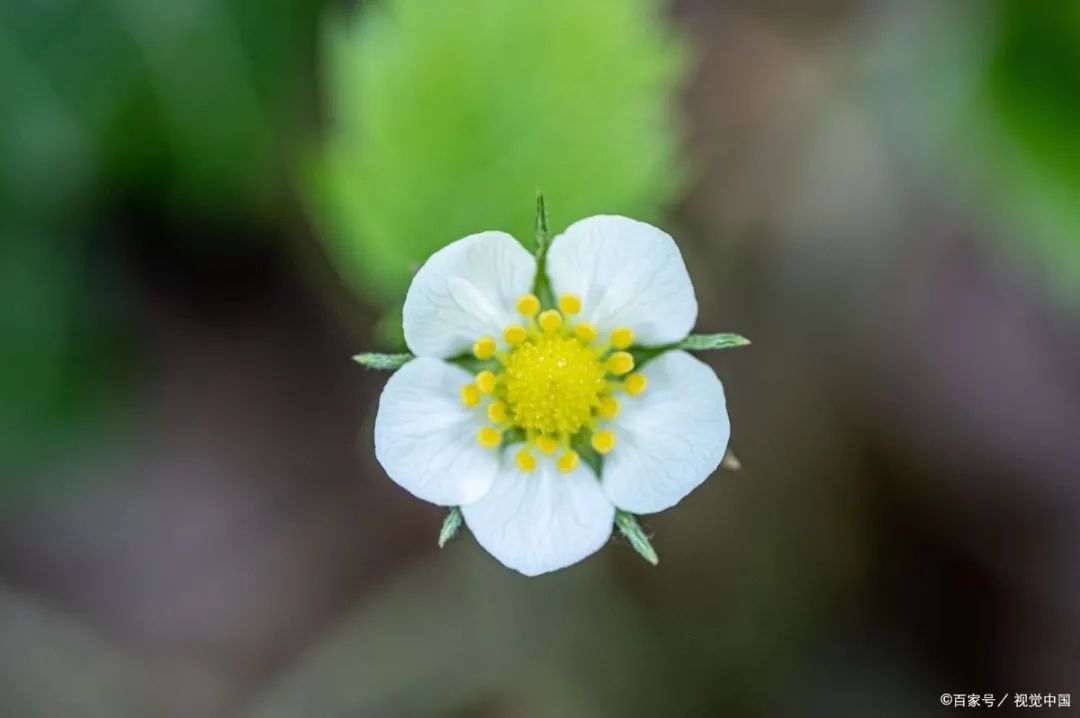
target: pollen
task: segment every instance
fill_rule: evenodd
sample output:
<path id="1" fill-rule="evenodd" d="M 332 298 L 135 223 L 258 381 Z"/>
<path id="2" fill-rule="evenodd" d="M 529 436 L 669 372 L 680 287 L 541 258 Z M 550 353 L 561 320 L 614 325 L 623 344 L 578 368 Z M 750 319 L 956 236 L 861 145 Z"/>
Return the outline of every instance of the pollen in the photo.
<path id="1" fill-rule="evenodd" d="M 495 374 L 489 370 L 483 370 L 476 375 L 476 386 L 478 387 L 479 391 L 485 394 L 491 394 L 495 391 L 496 381 Z"/>
<path id="2" fill-rule="evenodd" d="M 574 338 L 543 334 L 517 347 L 510 356 L 505 371 L 506 401 L 513 413 L 516 424 L 526 430 L 548 435 L 574 434 L 591 419 L 592 411 L 606 387 L 605 370 L 595 351 Z"/>
<path id="3" fill-rule="evenodd" d="M 540 309 L 540 301 L 534 294 L 527 294 L 522 296 L 517 300 L 516 307 L 518 313 L 530 317 L 535 316 Z"/>
<path id="4" fill-rule="evenodd" d="M 618 376 L 626 374 L 632 370 L 635 364 L 632 355 L 624 351 L 613 352 L 608 358 L 607 363 L 608 371 Z"/>
<path id="5" fill-rule="evenodd" d="M 558 460 L 557 465 L 560 471 L 567 473 L 572 471 L 578 466 L 579 460 L 579 455 L 574 450 L 567 450 Z"/>
<path id="6" fill-rule="evenodd" d="M 597 336 L 597 331 L 592 325 L 586 322 L 582 322 L 577 324 L 574 328 L 575 336 L 581 341 L 587 344 L 593 342 Z"/>
<path id="7" fill-rule="evenodd" d="M 529 473 L 535 470 L 537 461 L 535 457 L 531 454 L 527 448 L 523 448 L 516 453 L 515 462 L 518 468 L 524 472 Z"/>
<path id="8" fill-rule="evenodd" d="M 497 429 L 490 427 L 482 427 L 477 434 L 477 441 L 486 448 L 494 448 L 498 447 L 502 439 L 502 435 Z"/>
<path id="9" fill-rule="evenodd" d="M 647 379 L 643 374 L 637 373 L 632 373 L 625 378 L 624 383 L 624 387 L 627 393 L 633 396 L 638 395 L 645 391 L 647 384 Z"/>
<path id="10" fill-rule="evenodd" d="M 528 334 L 522 326 L 514 324 L 507 327 L 504 331 L 504 338 L 507 343 L 511 345 L 517 345 L 527 340 Z"/>
<path id="11" fill-rule="evenodd" d="M 608 454 L 615 446 L 616 442 L 616 438 L 613 432 L 609 430 L 604 430 L 593 434 L 590 444 L 599 454 Z"/>
<path id="12" fill-rule="evenodd" d="M 581 310 L 581 299 L 575 294 L 565 294 L 560 297 L 558 305 L 561 312 L 565 315 L 573 315 L 578 314 Z"/>
<path id="13" fill-rule="evenodd" d="M 612 331 L 610 338 L 613 347 L 620 350 L 628 348 L 632 344 L 634 337 L 633 331 L 626 327 L 621 327 Z"/>
<path id="14" fill-rule="evenodd" d="M 473 407 L 480 403 L 481 397 L 479 388 L 474 384 L 467 384 L 462 387 L 460 391 L 460 397 L 463 405 L 467 407 Z"/>
<path id="15" fill-rule="evenodd" d="M 562 316 L 555 310 L 549 310 L 542 312 L 539 318 L 539 323 L 541 327 L 545 332 L 552 333 L 559 329 L 563 322 Z"/>
<path id="16" fill-rule="evenodd" d="M 473 353 L 476 358 L 483 360 L 490 359 L 495 355 L 497 348 L 495 338 L 486 336 L 479 339 L 473 346 Z"/>

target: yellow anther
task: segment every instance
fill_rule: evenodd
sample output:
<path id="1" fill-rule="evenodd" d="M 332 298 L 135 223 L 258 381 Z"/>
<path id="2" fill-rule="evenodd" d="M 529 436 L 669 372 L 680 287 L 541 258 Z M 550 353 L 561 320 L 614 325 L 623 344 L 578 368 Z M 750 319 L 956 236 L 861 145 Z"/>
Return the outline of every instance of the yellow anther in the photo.
<path id="1" fill-rule="evenodd" d="M 547 310 L 540 314 L 539 323 L 543 330 L 547 332 L 555 332 L 562 324 L 563 320 L 561 314 L 555 310 Z"/>
<path id="2" fill-rule="evenodd" d="M 605 396 L 600 399 L 600 403 L 596 410 L 596 415 L 601 418 L 608 419 L 615 417 L 618 413 L 620 407 L 617 399 L 609 396 Z"/>
<path id="3" fill-rule="evenodd" d="M 626 349 L 632 344 L 634 337 L 633 331 L 626 327 L 621 327 L 612 331 L 610 338 L 612 346 L 617 349 Z"/>
<path id="4" fill-rule="evenodd" d="M 496 383 L 496 378 L 493 372 L 489 370 L 483 370 L 476 375 L 476 386 L 478 387 L 479 391 L 485 394 L 490 394 L 494 392 Z"/>
<path id="5" fill-rule="evenodd" d="M 514 324 L 507 327 L 504 331 L 504 338 L 507 343 L 511 345 L 516 345 L 522 343 L 528 336 L 526 331 L 521 325 Z"/>
<path id="6" fill-rule="evenodd" d="M 540 309 L 540 301 L 534 294 L 527 294 L 522 296 L 517 300 L 516 307 L 518 313 L 527 316 L 534 316 Z"/>
<path id="7" fill-rule="evenodd" d="M 590 442 L 593 448 L 600 454 L 607 454 L 613 449 L 616 443 L 616 438 L 613 432 L 609 430 L 604 430 L 593 434 Z"/>
<path id="8" fill-rule="evenodd" d="M 474 407 L 480 402 L 481 396 L 479 388 L 474 384 L 467 384 L 462 387 L 460 391 L 460 398 L 463 404 L 467 407 Z"/>
<path id="9" fill-rule="evenodd" d="M 501 442 L 502 438 L 501 432 L 494 428 L 490 427 L 482 427 L 477 434 L 477 441 L 486 448 L 497 448 Z"/>
<path id="10" fill-rule="evenodd" d="M 495 355 L 497 347 L 495 339 L 489 336 L 485 336 L 476 341 L 473 346 L 473 353 L 476 358 L 483 360 L 489 359 Z"/>
<path id="11" fill-rule="evenodd" d="M 579 313 L 581 310 L 581 299 L 575 294 L 563 294 L 559 300 L 558 305 L 563 314 L 568 315 L 573 315 Z"/>
<path id="12" fill-rule="evenodd" d="M 515 459 L 517 467 L 522 471 L 528 473 L 533 471 L 536 467 L 536 458 L 530 453 L 528 449 L 524 448 L 517 452 Z"/>
<path id="13" fill-rule="evenodd" d="M 618 376 L 624 375 L 632 370 L 635 366 L 633 358 L 628 352 L 620 351 L 611 354 L 608 358 L 606 367 L 609 372 Z"/>
<path id="14" fill-rule="evenodd" d="M 624 387 L 627 393 L 635 396 L 640 394 L 646 389 L 647 383 L 647 379 L 643 374 L 637 373 L 632 373 L 625 378 L 624 383 Z"/>
<path id="15" fill-rule="evenodd" d="M 567 473 L 572 471 L 578 466 L 579 460 L 579 455 L 574 450 L 568 450 L 557 460 L 557 465 L 561 472 Z"/>
<path id="16" fill-rule="evenodd" d="M 578 339 L 587 344 L 595 340 L 597 336 L 597 331 L 591 324 L 584 322 L 577 324 L 574 328 L 574 332 Z"/>
<path id="17" fill-rule="evenodd" d="M 540 452 L 547 455 L 555 454 L 559 447 L 559 443 L 557 439 L 551 436 L 545 435 L 540 435 L 535 441 L 537 447 Z"/>
<path id="18" fill-rule="evenodd" d="M 502 424 L 507 421 L 508 416 L 506 406 L 502 401 L 495 401 L 490 404 L 487 409 L 487 417 L 493 422 Z"/>

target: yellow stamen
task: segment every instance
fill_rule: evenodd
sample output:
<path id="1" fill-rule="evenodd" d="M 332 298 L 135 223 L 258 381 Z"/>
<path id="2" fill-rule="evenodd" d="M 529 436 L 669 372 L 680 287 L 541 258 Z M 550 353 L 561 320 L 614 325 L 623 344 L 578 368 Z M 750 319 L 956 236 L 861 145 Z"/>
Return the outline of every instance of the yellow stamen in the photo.
<path id="1" fill-rule="evenodd" d="M 464 406 L 469 407 L 474 407 L 480 402 L 481 396 L 479 388 L 474 384 L 467 384 L 462 387 L 460 391 L 460 398 Z"/>
<path id="2" fill-rule="evenodd" d="M 545 435 L 540 435 L 535 441 L 537 447 L 543 454 L 550 455 L 555 453 L 559 447 L 559 443 L 557 439 L 551 436 Z"/>
<path id="3" fill-rule="evenodd" d="M 477 441 L 486 448 L 492 449 L 498 447 L 502 439 L 502 435 L 497 429 L 490 427 L 482 427 L 477 434 Z"/>
<path id="4" fill-rule="evenodd" d="M 627 350 L 635 341 L 634 332 L 627 327 L 617 327 L 599 343 L 596 327 L 588 322 L 575 323 L 567 318 L 582 313 L 582 301 L 578 295 L 569 293 L 558 297 L 558 309 L 545 309 L 535 294 L 523 294 L 514 305 L 522 321 L 504 327 L 502 337 L 482 336 L 472 346 L 474 356 L 482 360 L 497 359 L 500 365 L 478 371 L 473 382 L 460 388 L 460 399 L 465 406 L 482 408 L 491 424 L 478 430 L 477 441 L 488 449 L 502 445 L 505 431 L 523 432 L 528 443 L 515 454 L 515 461 L 520 471 L 534 471 L 541 456 L 558 456 L 558 468 L 567 473 L 580 466 L 580 457 L 569 445 L 569 439 L 584 429 L 594 450 L 604 455 L 612 450 L 617 440 L 612 430 L 597 431 L 597 422 L 615 418 L 621 411 L 620 399 L 612 395 L 624 389 L 631 396 L 645 391 L 646 377 L 634 371 L 635 359 Z"/>
<path id="5" fill-rule="evenodd" d="M 506 404 L 501 401 L 495 401 L 490 404 L 487 409 L 487 415 L 490 420 L 495 423 L 504 423 L 508 417 L 506 408 Z"/>
<path id="6" fill-rule="evenodd" d="M 621 327 L 612 331 L 610 339 L 613 347 L 617 349 L 627 349 L 633 342 L 634 336 L 633 331 L 626 327 Z"/>
<path id="7" fill-rule="evenodd" d="M 578 339 L 587 344 L 595 340 L 597 336 L 597 331 L 592 325 L 586 322 L 578 323 L 574 328 L 574 332 Z"/>
<path id="8" fill-rule="evenodd" d="M 522 471 L 528 473 L 533 471 L 536 467 L 536 458 L 531 454 L 527 448 L 523 448 L 516 453 L 515 461 L 518 468 Z"/>
<path id="9" fill-rule="evenodd" d="M 607 396 L 600 398 L 600 403 L 596 410 L 596 415 L 601 418 L 610 419 L 617 415 L 620 407 L 618 400 L 612 397 Z"/>
<path id="10" fill-rule="evenodd" d="M 534 294 L 527 294 L 522 296 L 517 300 L 516 307 L 518 313 L 529 317 L 534 316 L 540 309 L 540 301 Z"/>
<path id="11" fill-rule="evenodd" d="M 632 356 L 628 352 L 620 351 L 611 354 L 607 361 L 607 371 L 618 376 L 628 373 L 634 368 L 634 361 Z"/>
<path id="12" fill-rule="evenodd" d="M 559 309 L 566 315 L 573 315 L 579 313 L 581 310 L 581 299 L 575 294 L 563 294 L 559 300 Z"/>
<path id="13" fill-rule="evenodd" d="M 514 324 L 507 327 L 504 331 L 504 338 L 507 343 L 511 345 L 517 345 L 523 342 L 528 336 L 526 331 L 521 325 Z"/>
<path id="14" fill-rule="evenodd" d="M 606 453 L 615 447 L 615 433 L 606 430 L 596 432 L 593 436 L 591 443 L 598 453 Z"/>
<path id="15" fill-rule="evenodd" d="M 485 394 L 490 394 L 494 392 L 496 383 L 496 378 L 493 372 L 487 370 L 483 370 L 476 375 L 476 386 L 478 387 L 479 391 Z"/>
<path id="16" fill-rule="evenodd" d="M 609 430 L 605 430 L 593 434 L 590 442 L 593 448 L 600 454 L 607 454 L 613 449 L 616 443 L 616 438 L 613 432 Z"/>
<path id="17" fill-rule="evenodd" d="M 624 383 L 624 387 L 627 393 L 634 396 L 641 394 L 646 389 L 647 383 L 647 379 L 643 374 L 637 373 L 632 373 L 625 378 Z"/>
<path id="18" fill-rule="evenodd" d="M 489 336 L 483 336 L 473 346 L 473 353 L 476 358 L 483 360 L 489 359 L 495 355 L 497 347 L 495 339 Z"/>
<path id="19" fill-rule="evenodd" d="M 562 324 L 563 319 L 557 310 L 547 310 L 540 314 L 539 323 L 543 330 L 550 333 L 556 331 Z"/>

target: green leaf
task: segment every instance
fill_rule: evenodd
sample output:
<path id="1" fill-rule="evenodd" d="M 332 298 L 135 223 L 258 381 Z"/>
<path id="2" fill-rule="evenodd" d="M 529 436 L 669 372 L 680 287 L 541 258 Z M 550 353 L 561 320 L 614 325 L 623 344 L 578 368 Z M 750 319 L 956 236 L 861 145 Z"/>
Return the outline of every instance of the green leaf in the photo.
<path id="1" fill-rule="evenodd" d="M 447 515 L 444 520 L 438 539 L 438 544 L 439 548 L 443 548 L 445 544 L 456 536 L 462 523 L 462 514 L 459 507 L 451 507 Z"/>
<path id="2" fill-rule="evenodd" d="M 749 345 L 750 340 L 740 335 L 729 333 L 719 333 L 715 334 L 693 334 L 677 344 L 675 348 L 693 351 L 716 350 Z"/>
<path id="3" fill-rule="evenodd" d="M 616 513 L 615 522 L 619 530 L 629 541 L 635 550 L 647 561 L 654 566 L 658 564 L 659 558 L 633 514 L 618 509 Z"/>
<path id="4" fill-rule="evenodd" d="M 599 213 L 619 214 L 657 223 L 690 177 L 681 150 L 680 96 L 691 50 L 658 0 L 548 0 L 541 2 L 474 0 L 434 3 L 417 0 L 335 4 L 360 7 L 355 15 L 330 14 L 321 63 L 329 114 L 334 120 L 309 162 L 301 185 L 330 258 L 356 290 L 384 306 L 397 302 L 411 280 L 415 266 L 452 241 L 486 229 L 506 231 L 534 250 L 535 208 L 530 200 L 540 187 L 551 201 L 548 227 L 552 238 L 574 221 Z M 564 52 L 568 41 L 576 52 Z"/>
<path id="5" fill-rule="evenodd" d="M 400 368 L 414 357 L 411 353 L 383 354 L 384 353 L 361 353 L 353 357 L 353 360 L 365 367 L 371 369 L 393 371 Z"/>

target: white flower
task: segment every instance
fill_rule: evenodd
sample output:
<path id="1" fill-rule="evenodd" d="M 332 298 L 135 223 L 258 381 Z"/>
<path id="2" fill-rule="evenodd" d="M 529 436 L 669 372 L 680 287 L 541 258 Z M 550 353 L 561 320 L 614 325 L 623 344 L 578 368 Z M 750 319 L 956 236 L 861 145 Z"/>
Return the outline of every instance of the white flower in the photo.
<path id="1" fill-rule="evenodd" d="M 416 356 L 391 377 L 381 396 L 375 427 L 375 455 L 394 481 L 419 498 L 442 506 L 460 506 L 465 522 L 480 544 L 505 565 L 531 576 L 569 566 L 598 550 L 610 538 L 616 508 L 635 513 L 655 513 L 674 505 L 713 473 L 724 455 L 730 430 L 722 384 L 708 366 L 681 350 L 665 350 L 636 368 L 632 349 L 668 347 L 686 338 L 696 321 L 697 305 L 687 268 L 673 239 L 655 227 L 619 216 L 596 216 L 577 222 L 553 240 L 546 258 L 546 276 L 558 307 L 544 309 L 535 295 L 537 260 L 507 233 L 489 232 L 468 236 L 438 251 L 417 272 L 404 303 L 404 334 L 409 348 Z M 486 367 L 474 375 L 450 360 L 470 355 Z M 602 458 L 600 476 L 580 454 L 590 448 Z"/>

